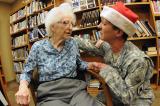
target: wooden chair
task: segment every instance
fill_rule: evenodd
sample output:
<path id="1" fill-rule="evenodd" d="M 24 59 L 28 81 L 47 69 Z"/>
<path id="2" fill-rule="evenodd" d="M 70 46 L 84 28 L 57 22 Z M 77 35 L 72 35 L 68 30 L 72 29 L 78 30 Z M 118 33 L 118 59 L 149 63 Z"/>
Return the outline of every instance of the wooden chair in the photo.
<path id="1" fill-rule="evenodd" d="M 109 88 L 110 87 L 106 84 L 104 79 L 97 73 L 91 70 L 88 70 L 88 73 L 99 81 L 101 85 L 105 98 L 105 102 L 106 104 L 104 105 L 109 106 L 113 106 L 111 92 L 110 94 Z M 84 52 L 82 53 L 81 54 L 82 60 L 89 62 L 100 62 L 104 63 L 104 59 L 102 57 L 98 56 L 92 56 L 89 54 L 87 53 L 89 52 Z"/>
<path id="2" fill-rule="evenodd" d="M 87 73 L 88 74 L 92 76 L 97 79 L 100 83 L 102 88 L 103 93 L 104 93 L 106 106 L 113 106 L 112 99 L 112 97 L 110 93 L 108 85 L 106 84 L 104 80 L 100 75 L 95 72 L 91 70 L 88 70 Z M 37 88 L 33 87 L 36 85 L 38 77 L 36 73 L 37 72 L 33 73 L 34 78 L 33 82 L 34 80 L 34 84 L 30 84 L 32 85 L 30 86 L 33 99 L 36 105 L 36 98 L 35 89 Z M 101 62 L 102 62 L 102 59 L 101 58 L 97 58 L 96 56 L 96 58 L 90 57 L 87 56 L 87 58 L 83 58 L 83 60 L 90 62 L 92 61 Z"/>
<path id="3" fill-rule="evenodd" d="M 105 100 L 106 104 L 104 105 L 109 106 L 113 106 L 112 99 L 112 97 L 109 91 L 109 87 L 108 86 L 105 82 L 103 78 L 98 74 L 91 70 L 88 70 L 88 73 L 96 78 L 100 83 L 102 87 L 103 93 L 104 91 Z"/>
<path id="4" fill-rule="evenodd" d="M 100 83 L 102 87 L 103 93 L 104 91 L 105 100 L 106 104 L 104 105 L 109 106 L 113 106 L 112 101 L 112 97 L 109 91 L 109 87 L 108 86 L 105 82 L 103 78 L 98 74 L 92 71 L 93 70 L 88 70 L 87 73 L 91 75 L 97 79 Z M 36 93 L 35 91 L 36 87 L 35 89 L 33 85 L 34 85 L 36 84 L 31 85 L 33 84 L 30 85 L 31 91 L 31 92 L 33 99 L 36 105 Z"/>

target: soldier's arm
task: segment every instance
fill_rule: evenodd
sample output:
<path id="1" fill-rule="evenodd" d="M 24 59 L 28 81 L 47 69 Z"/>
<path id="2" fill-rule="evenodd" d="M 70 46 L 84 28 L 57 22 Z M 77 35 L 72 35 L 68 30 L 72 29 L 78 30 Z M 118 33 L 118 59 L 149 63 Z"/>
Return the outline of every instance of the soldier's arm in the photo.
<path id="1" fill-rule="evenodd" d="M 152 67 L 150 63 L 144 58 L 140 58 L 142 59 L 136 59 L 128 61 L 127 73 L 125 77 L 126 78 L 122 78 L 119 74 L 117 70 L 111 66 L 108 65 L 100 71 L 100 75 L 104 78 L 106 83 L 107 83 L 110 88 L 114 93 L 124 104 L 128 104 L 136 98 L 136 96 L 140 94 L 141 92 L 142 83 L 143 83 L 146 77 L 145 78 L 147 72 L 149 74 L 150 73 L 146 71 L 148 70 L 151 71 Z M 152 76 L 150 75 L 148 75 L 148 76 Z M 150 70 L 149 68 L 150 66 Z"/>
<path id="2" fill-rule="evenodd" d="M 73 38 L 74 40 L 77 44 L 79 49 L 84 51 L 87 52 L 92 52 L 90 53 L 94 55 L 98 55 L 102 56 L 106 53 L 104 52 L 108 49 L 105 49 L 104 48 L 104 44 L 105 46 L 105 48 L 106 48 L 107 45 L 109 49 L 109 46 L 104 43 L 97 45 L 100 47 L 97 47 L 95 46 L 97 42 L 93 42 L 90 40 L 81 38 L 77 36 L 76 36 Z"/>

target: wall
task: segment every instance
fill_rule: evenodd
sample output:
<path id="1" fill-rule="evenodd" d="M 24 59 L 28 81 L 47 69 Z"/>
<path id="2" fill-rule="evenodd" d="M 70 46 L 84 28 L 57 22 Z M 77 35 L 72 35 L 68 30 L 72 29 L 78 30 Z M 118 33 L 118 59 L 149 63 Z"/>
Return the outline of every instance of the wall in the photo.
<path id="1" fill-rule="evenodd" d="M 14 80 L 15 80 L 16 77 L 14 72 L 13 69 L 13 63 L 11 51 L 11 44 L 10 29 L 9 29 L 10 27 L 9 22 L 10 14 L 14 13 L 16 11 L 23 6 L 25 5 L 21 2 L 24 0 L 16 0 L 16 2 L 12 4 L 1 3 L 0 1 L 0 50 L 2 62 L 2 66 L 3 66 L 4 73 L 6 77 L 7 82 Z"/>
<path id="2" fill-rule="evenodd" d="M 0 45 L 1 59 L 3 60 L 1 60 L 5 76 L 6 76 L 6 80 L 9 81 L 11 81 L 15 79 L 15 75 L 13 71 L 13 65 L 11 51 L 11 41 L 10 32 L 9 28 L 10 28 L 9 24 L 9 20 L 10 12 L 11 8 L 10 5 L 3 3 L 0 2 Z"/>
<path id="3" fill-rule="evenodd" d="M 23 0 L 16 0 L 16 2 L 14 2 L 11 6 L 11 11 L 10 12 L 11 14 L 16 12 L 18 10 L 25 5 L 23 2 Z"/>

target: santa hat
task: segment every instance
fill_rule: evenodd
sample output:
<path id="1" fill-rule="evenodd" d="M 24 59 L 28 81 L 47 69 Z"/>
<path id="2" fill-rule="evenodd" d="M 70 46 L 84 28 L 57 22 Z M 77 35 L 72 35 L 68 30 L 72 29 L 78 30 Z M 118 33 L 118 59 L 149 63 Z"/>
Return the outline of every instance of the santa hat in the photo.
<path id="1" fill-rule="evenodd" d="M 134 35 L 136 31 L 136 29 L 134 25 L 135 21 L 136 22 L 138 18 L 138 16 L 128 8 L 126 7 L 125 6 L 122 2 L 117 2 L 114 6 L 110 7 L 104 6 L 102 11 L 100 15 L 100 16 L 104 18 L 120 29 L 130 36 Z"/>

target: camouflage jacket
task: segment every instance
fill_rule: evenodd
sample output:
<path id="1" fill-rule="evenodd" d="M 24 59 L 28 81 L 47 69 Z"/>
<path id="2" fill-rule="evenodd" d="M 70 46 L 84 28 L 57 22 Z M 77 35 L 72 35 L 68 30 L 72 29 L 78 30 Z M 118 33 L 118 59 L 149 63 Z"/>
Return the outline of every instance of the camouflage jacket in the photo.
<path id="1" fill-rule="evenodd" d="M 150 85 L 150 79 L 152 76 L 153 67 L 153 63 L 151 59 L 132 43 L 130 41 L 126 41 L 122 50 L 121 51 L 119 56 L 115 59 L 112 51 L 109 44 L 105 42 L 101 45 L 99 49 L 94 46 L 95 45 L 91 43 L 87 40 L 84 40 L 80 38 L 76 37 L 74 38 L 78 44 L 79 48 L 86 51 L 91 51 L 92 53 L 97 54 L 103 56 L 104 60 L 107 65 L 105 68 L 101 69 L 99 74 L 103 77 L 110 88 L 111 92 L 112 92 L 113 102 L 121 103 L 126 104 L 130 106 L 134 106 L 132 105 L 130 104 L 134 104 L 137 100 L 142 100 L 142 104 L 144 102 L 143 99 L 151 104 L 153 102 L 154 96 L 152 89 Z M 135 106 L 139 106 L 139 105 L 135 105 Z M 142 105 L 140 105 L 140 106 L 144 106 Z"/>

